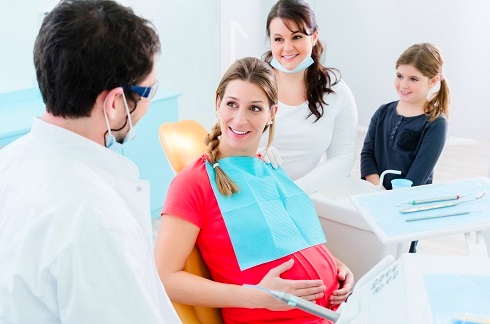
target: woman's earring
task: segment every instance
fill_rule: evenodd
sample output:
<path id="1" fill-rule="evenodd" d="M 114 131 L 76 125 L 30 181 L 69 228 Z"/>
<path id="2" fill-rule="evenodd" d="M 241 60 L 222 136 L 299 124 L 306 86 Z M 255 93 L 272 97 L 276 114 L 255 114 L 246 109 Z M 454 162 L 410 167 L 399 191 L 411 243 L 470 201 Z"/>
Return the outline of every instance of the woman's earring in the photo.
<path id="1" fill-rule="evenodd" d="M 270 119 L 267 123 L 267 125 L 272 125 L 273 123 L 272 119 L 271 121 Z"/>

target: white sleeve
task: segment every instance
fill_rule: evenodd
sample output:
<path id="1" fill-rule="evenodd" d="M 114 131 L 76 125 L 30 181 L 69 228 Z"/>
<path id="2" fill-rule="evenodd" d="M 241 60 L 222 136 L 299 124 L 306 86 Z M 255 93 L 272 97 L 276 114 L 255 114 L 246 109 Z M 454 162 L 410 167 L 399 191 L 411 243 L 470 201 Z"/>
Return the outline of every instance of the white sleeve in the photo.
<path id="1" fill-rule="evenodd" d="M 326 151 L 326 161 L 322 163 L 305 175 L 294 182 L 308 194 L 318 191 L 327 184 L 334 182 L 350 175 L 351 170 L 355 160 L 357 133 L 357 124 L 358 120 L 355 100 L 351 91 L 344 82 L 343 87 L 339 87 L 337 104 L 339 105 L 338 113 L 335 118 L 334 128 L 332 140 Z"/>
<path id="2" fill-rule="evenodd" d="M 152 247 L 137 229 L 131 230 L 118 228 L 99 229 L 87 234 L 80 241 L 76 242 L 62 252 L 50 268 L 51 273 L 58 283 L 57 290 L 59 312 L 62 323 L 119 323 L 181 323 L 166 294 L 160 281 L 154 265 Z"/>

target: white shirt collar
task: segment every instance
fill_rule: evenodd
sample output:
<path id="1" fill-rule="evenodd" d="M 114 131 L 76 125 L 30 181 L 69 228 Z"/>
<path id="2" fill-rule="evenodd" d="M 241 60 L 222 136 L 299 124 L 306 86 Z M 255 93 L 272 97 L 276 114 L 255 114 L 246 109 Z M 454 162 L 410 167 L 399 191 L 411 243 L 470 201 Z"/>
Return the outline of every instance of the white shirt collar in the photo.
<path id="1" fill-rule="evenodd" d="M 39 117 L 35 117 L 33 123 L 31 130 L 31 135 L 43 142 L 54 146 L 65 154 L 94 167 L 104 169 L 115 176 L 119 176 L 133 178 L 139 178 L 139 171 L 136 165 L 130 160 L 119 154 L 91 140 L 76 133 L 44 121 Z"/>

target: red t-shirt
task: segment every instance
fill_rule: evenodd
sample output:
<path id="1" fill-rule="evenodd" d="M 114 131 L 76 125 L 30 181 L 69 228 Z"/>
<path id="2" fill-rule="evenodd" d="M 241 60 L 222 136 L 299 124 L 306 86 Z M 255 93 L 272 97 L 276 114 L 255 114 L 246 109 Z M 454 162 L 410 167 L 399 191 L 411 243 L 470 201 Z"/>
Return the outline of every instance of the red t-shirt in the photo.
<path id="1" fill-rule="evenodd" d="M 207 174 L 204 158 L 200 158 L 178 173 L 172 182 L 168 191 L 162 214 L 172 215 L 186 220 L 201 228 L 196 242 L 214 280 L 218 282 L 241 285 L 246 284 L 258 284 L 271 268 L 276 267 L 292 258 L 295 262 L 292 268 L 280 276 L 285 279 L 321 279 L 327 287 L 324 297 L 317 300 L 317 304 L 332 309 L 328 299 L 332 292 L 340 287 L 337 278 L 337 266 L 335 260 L 324 244 L 320 244 L 294 253 L 285 257 L 241 271 L 238 264 L 225 224 Z M 272 311 L 265 309 L 223 308 L 222 313 L 225 323 L 330 323 L 315 316 L 298 309 L 283 311 Z"/>

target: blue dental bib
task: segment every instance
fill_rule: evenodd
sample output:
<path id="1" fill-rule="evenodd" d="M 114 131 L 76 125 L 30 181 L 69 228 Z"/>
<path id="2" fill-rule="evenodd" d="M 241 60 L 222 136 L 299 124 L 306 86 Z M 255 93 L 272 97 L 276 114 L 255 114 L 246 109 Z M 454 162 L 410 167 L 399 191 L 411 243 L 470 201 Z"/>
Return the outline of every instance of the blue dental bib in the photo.
<path id="1" fill-rule="evenodd" d="M 219 160 L 219 165 L 222 169 L 234 182 L 239 188 L 239 192 L 229 197 L 222 195 L 218 190 L 215 178 L 215 171 L 210 163 L 206 162 L 206 169 L 236 255 L 240 267 L 242 271 L 260 264 L 275 260 L 306 248 L 326 242 L 326 240 L 313 204 L 309 198 L 286 174 L 282 168 L 274 169 L 270 165 L 254 157 L 228 157 Z"/>

